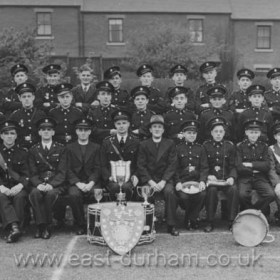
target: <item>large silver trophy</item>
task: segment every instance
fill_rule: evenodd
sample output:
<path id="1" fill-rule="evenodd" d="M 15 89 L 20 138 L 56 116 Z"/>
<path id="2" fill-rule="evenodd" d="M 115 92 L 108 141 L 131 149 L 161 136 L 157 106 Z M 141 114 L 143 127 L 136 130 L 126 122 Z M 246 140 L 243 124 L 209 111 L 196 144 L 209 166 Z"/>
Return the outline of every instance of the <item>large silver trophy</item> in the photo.
<path id="1" fill-rule="evenodd" d="M 149 201 L 148 203 L 148 198 L 152 196 L 154 194 L 154 190 L 151 186 L 147 185 L 139 187 L 137 187 L 137 192 L 140 197 L 144 198 L 144 201 L 142 205 L 145 207 L 149 207 L 150 205 Z"/>
<path id="2" fill-rule="evenodd" d="M 125 182 L 129 181 L 130 177 L 130 169 L 131 161 L 126 161 L 121 160 L 117 161 L 110 161 L 111 167 L 111 175 L 114 181 L 118 183 L 120 187 L 120 192 L 116 195 L 117 199 L 117 205 L 121 204 L 126 205 L 126 194 L 122 192 L 122 187 Z"/>

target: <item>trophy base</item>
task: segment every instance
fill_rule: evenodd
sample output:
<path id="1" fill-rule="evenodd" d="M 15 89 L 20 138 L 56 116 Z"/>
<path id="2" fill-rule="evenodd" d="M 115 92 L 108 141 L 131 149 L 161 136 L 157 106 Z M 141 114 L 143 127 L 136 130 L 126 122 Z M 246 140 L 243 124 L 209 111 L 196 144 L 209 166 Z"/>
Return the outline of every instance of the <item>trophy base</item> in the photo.
<path id="1" fill-rule="evenodd" d="M 115 196 L 117 197 L 116 202 L 117 200 L 117 207 L 118 205 L 122 205 L 126 206 L 127 204 L 126 198 L 126 194 L 124 193 L 119 193 Z"/>

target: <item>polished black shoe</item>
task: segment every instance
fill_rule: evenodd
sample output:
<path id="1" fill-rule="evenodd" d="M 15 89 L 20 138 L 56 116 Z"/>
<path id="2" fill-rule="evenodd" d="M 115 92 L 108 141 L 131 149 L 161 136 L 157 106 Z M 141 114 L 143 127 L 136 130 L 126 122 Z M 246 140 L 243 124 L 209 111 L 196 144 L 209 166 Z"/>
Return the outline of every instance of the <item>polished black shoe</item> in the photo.
<path id="1" fill-rule="evenodd" d="M 42 229 L 38 227 L 37 228 L 35 232 L 34 237 L 35 238 L 37 239 L 42 237 Z"/>
<path id="2" fill-rule="evenodd" d="M 42 239 L 49 239 L 51 237 L 51 233 L 49 229 L 49 228 L 46 227 L 43 231 L 42 233 L 42 237 L 41 235 Z"/>
<path id="3" fill-rule="evenodd" d="M 17 242 L 19 238 L 21 235 L 21 233 L 19 229 L 17 224 L 16 223 L 12 225 L 12 228 L 10 233 L 7 238 L 6 242 L 8 243 L 12 243 Z"/>
<path id="4" fill-rule="evenodd" d="M 167 228 L 167 232 L 171 234 L 173 236 L 179 236 L 179 231 L 173 226 L 168 226 Z"/>
<path id="5" fill-rule="evenodd" d="M 76 235 L 84 235 L 86 233 L 86 229 L 83 227 L 79 227 L 76 231 Z"/>
<path id="6" fill-rule="evenodd" d="M 193 230 L 197 230 L 199 228 L 199 224 L 198 221 L 194 220 L 191 220 L 190 223 L 190 229 Z"/>
<path id="7" fill-rule="evenodd" d="M 187 230 L 191 230 L 191 225 L 190 220 L 186 220 L 188 221 L 185 221 L 185 226 Z"/>
<path id="8" fill-rule="evenodd" d="M 213 231 L 214 227 L 212 223 L 210 223 L 204 228 L 204 232 L 208 233 Z"/>
<path id="9" fill-rule="evenodd" d="M 230 221 L 228 225 L 229 232 L 230 231 L 232 231 L 233 223 L 233 221 Z"/>

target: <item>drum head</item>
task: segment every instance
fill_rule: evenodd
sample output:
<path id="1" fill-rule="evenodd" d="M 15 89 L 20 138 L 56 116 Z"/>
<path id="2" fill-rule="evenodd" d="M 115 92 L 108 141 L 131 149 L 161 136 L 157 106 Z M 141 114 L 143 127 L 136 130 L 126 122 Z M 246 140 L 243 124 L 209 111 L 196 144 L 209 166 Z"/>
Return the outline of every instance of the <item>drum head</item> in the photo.
<path id="1" fill-rule="evenodd" d="M 189 182 L 184 182 L 182 185 L 183 189 L 181 190 L 185 193 L 190 194 L 195 194 L 199 192 L 200 192 L 199 186 L 199 182 L 193 181 L 187 181 Z"/>
<path id="2" fill-rule="evenodd" d="M 268 223 L 264 215 L 260 211 L 252 209 L 250 209 L 242 212 L 237 216 L 233 224 L 232 231 L 235 241 L 243 246 L 252 247 L 259 245 L 265 238 L 267 234 L 268 230 Z"/>

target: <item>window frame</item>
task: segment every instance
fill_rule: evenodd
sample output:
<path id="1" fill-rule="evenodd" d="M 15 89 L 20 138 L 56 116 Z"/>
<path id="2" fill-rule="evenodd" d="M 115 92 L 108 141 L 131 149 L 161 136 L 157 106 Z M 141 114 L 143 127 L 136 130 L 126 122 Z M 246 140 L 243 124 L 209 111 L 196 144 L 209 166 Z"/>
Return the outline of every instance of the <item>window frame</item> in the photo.
<path id="1" fill-rule="evenodd" d="M 272 23 L 264 22 L 259 22 L 255 24 L 256 26 L 256 46 L 255 50 L 258 51 L 268 52 L 272 51 L 272 28 L 273 24 Z M 268 28 L 269 32 L 269 36 L 265 37 L 264 36 L 260 37 L 259 34 L 259 28 Z M 266 39 L 270 40 L 268 42 L 269 46 L 268 47 L 264 47 L 260 46 L 260 40 L 263 40 L 262 44 L 267 42 Z"/>
<path id="2" fill-rule="evenodd" d="M 52 12 L 50 11 L 36 11 L 36 23 L 37 37 L 52 37 L 53 35 L 52 15 Z M 40 15 L 49 16 L 49 22 L 45 21 L 45 19 L 43 20 L 43 24 L 40 24 L 39 19 L 40 21 L 39 17 Z M 44 28 L 44 32 L 40 33 L 39 30 L 40 26 L 43 26 Z M 50 31 L 49 33 L 46 33 L 46 28 L 49 27 Z"/>
<path id="3" fill-rule="evenodd" d="M 124 40 L 124 17 L 121 17 L 116 16 L 112 17 L 108 17 L 108 40 L 107 44 L 111 44 L 115 45 L 119 44 L 122 45 L 125 43 Z M 109 23 L 112 21 L 119 21 L 122 23 L 119 25 L 121 28 L 117 30 L 112 30 L 111 26 L 114 25 Z M 112 40 L 114 39 L 114 35 L 112 35 L 112 31 L 118 32 L 118 39 L 120 40 Z M 117 25 L 116 23 L 115 25 Z"/>

